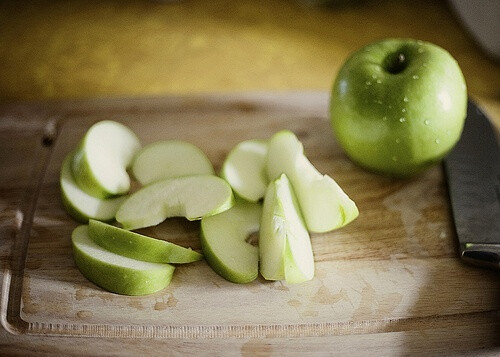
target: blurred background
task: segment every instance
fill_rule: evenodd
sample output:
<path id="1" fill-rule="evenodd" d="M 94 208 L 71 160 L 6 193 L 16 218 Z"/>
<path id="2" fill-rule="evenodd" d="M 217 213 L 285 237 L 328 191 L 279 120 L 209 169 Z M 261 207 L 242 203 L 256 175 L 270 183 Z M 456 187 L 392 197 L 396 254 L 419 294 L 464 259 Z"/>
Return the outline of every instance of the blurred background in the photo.
<path id="1" fill-rule="evenodd" d="M 133 1 L 2 1 L 0 7 L 0 101 L 90 98 L 95 97 L 138 96 L 217 92 L 312 90 L 328 91 L 339 68 L 350 53 L 366 43 L 385 37 L 410 37 L 432 42 L 445 48 L 456 58 L 465 75 L 470 95 L 495 117 L 500 117 L 500 64 L 490 49 L 479 41 L 474 31 L 467 30 L 458 5 L 465 1 L 327 0 L 213 0 L 155 1 L 137 0 Z M 483 2 L 492 4 L 496 1 L 469 1 L 468 12 L 477 16 L 473 23 L 486 24 L 489 17 L 497 20 L 494 29 L 498 30 L 498 5 L 491 11 L 474 12 Z"/>

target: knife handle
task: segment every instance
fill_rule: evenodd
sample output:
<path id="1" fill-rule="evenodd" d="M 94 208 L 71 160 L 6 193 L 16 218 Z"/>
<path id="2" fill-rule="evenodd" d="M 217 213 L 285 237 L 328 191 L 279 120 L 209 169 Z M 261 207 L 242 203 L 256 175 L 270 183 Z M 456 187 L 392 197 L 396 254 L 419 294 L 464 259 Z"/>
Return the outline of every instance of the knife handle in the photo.
<path id="1" fill-rule="evenodd" d="M 461 258 L 468 263 L 475 265 L 492 269 L 500 270 L 500 245 L 496 244 L 485 244 L 467 243 L 462 250 Z"/>

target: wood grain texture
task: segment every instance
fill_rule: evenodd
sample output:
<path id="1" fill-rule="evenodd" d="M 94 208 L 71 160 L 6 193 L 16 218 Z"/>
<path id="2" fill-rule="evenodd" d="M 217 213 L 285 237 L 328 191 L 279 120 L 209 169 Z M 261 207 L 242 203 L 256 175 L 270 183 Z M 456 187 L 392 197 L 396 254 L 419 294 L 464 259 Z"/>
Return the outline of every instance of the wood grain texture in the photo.
<path id="1" fill-rule="evenodd" d="M 6 105 L 0 108 L 0 127 L 4 128 L 0 145 L 1 158 L 7 152 L 13 156 L 5 160 L 0 180 L 2 195 L 0 201 L 1 254 L 3 268 L 0 351 L 45 352 L 57 351 L 70 354 L 81 352 L 85 340 L 47 336 L 89 336 L 97 338 L 88 353 L 112 353 L 118 338 L 147 338 L 153 340 L 120 340 L 132 355 L 151 342 L 150 351 L 167 346 L 176 354 L 209 351 L 241 354 L 313 351 L 362 354 L 368 350 L 389 355 L 417 352 L 440 352 L 499 347 L 500 275 L 464 265 L 457 259 L 456 244 L 442 171 L 439 165 L 411 180 L 388 179 L 361 170 L 347 159 L 332 137 L 326 115 L 328 97 L 326 93 L 299 93 L 196 96 L 120 100 L 102 100 Z M 311 236 L 317 265 L 315 279 L 299 286 L 261 280 L 243 286 L 229 283 L 214 273 L 204 261 L 179 267 L 170 286 L 155 294 L 143 297 L 126 297 L 106 292 L 86 280 L 75 267 L 71 252 L 70 233 L 77 224 L 63 211 L 59 195 L 58 176 L 63 157 L 71 151 L 91 124 L 100 119 L 118 120 L 131 127 L 145 144 L 156 140 L 173 138 L 187 140 L 203 149 L 218 170 L 230 149 L 238 142 L 252 138 L 266 138 L 282 128 L 293 130 L 303 142 L 306 153 L 319 170 L 333 176 L 358 205 L 361 213 L 354 223 L 338 231 Z M 199 250 L 198 223 L 174 218 L 143 232 Z M 53 142 L 50 146 L 42 146 L 43 139 Z"/>

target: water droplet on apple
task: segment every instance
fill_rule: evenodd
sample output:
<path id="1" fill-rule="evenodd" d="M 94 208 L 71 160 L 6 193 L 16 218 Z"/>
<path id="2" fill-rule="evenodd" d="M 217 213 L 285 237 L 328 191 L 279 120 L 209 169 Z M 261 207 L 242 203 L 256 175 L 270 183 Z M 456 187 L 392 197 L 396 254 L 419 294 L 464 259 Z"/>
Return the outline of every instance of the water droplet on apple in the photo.
<path id="1" fill-rule="evenodd" d="M 399 121 L 402 123 L 406 122 L 406 118 L 404 117 L 400 117 Z"/>
<path id="2" fill-rule="evenodd" d="M 407 112 L 406 111 L 406 109 L 404 108 L 400 111 L 403 113 Z"/>
<path id="3" fill-rule="evenodd" d="M 377 78 L 376 83 L 381 84 L 382 82 L 379 78 L 378 80 Z"/>
<path id="4" fill-rule="evenodd" d="M 373 83 L 371 81 L 367 81 L 364 83 L 368 86 L 369 86 Z"/>
<path id="5" fill-rule="evenodd" d="M 423 45 L 423 41 L 422 40 L 418 40 L 415 42 L 419 45 Z"/>
<path id="6" fill-rule="evenodd" d="M 386 116 L 385 115 L 382 119 L 383 121 L 387 121 L 388 120 Z"/>
<path id="7" fill-rule="evenodd" d="M 395 156 L 393 156 L 392 159 L 392 161 L 396 162 L 397 161 L 397 157 Z"/>
<path id="8" fill-rule="evenodd" d="M 424 51 L 424 49 L 420 47 L 417 49 L 418 54 L 419 53 L 423 53 Z"/>
<path id="9" fill-rule="evenodd" d="M 430 123 L 430 121 L 429 120 L 425 120 L 424 123 L 425 125 L 429 125 Z"/>
<path id="10" fill-rule="evenodd" d="M 426 68 L 427 67 L 427 63 L 423 63 L 422 66 L 422 67 Z"/>
<path id="11" fill-rule="evenodd" d="M 381 105 L 384 103 L 380 100 L 374 100 L 374 103 Z"/>
<path id="12" fill-rule="evenodd" d="M 408 102 L 409 102 L 408 96 L 407 98 L 406 95 L 403 99 L 403 101 L 407 103 Z"/>
<path id="13" fill-rule="evenodd" d="M 438 138 L 436 138 L 435 141 L 436 144 L 439 144 L 440 143 L 440 139 Z"/>
<path id="14" fill-rule="evenodd" d="M 372 74 L 371 76 L 374 80 L 375 79 L 377 78 L 376 74 Z"/>
<path id="15" fill-rule="evenodd" d="M 399 144 L 401 140 L 398 138 L 396 138 L 395 142 Z"/>
<path id="16" fill-rule="evenodd" d="M 417 75 L 413 75 L 412 77 L 414 80 L 419 79 L 419 76 Z"/>
<path id="17" fill-rule="evenodd" d="M 389 104 L 388 107 L 390 110 L 392 107 L 392 105 Z"/>

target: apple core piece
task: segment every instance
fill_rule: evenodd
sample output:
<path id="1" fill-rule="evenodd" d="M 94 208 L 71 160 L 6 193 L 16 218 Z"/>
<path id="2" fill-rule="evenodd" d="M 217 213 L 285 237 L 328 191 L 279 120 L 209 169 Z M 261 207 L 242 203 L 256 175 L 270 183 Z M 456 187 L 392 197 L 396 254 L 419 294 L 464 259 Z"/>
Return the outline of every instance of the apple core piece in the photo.
<path id="1" fill-rule="evenodd" d="M 310 237 L 301 214 L 299 206 L 291 185 L 286 175 L 282 174 L 280 178 L 269 184 L 264 200 L 259 240 L 260 270 L 263 277 L 268 280 L 285 280 L 289 283 L 299 283 L 311 280 L 314 276 L 314 260 Z"/>

